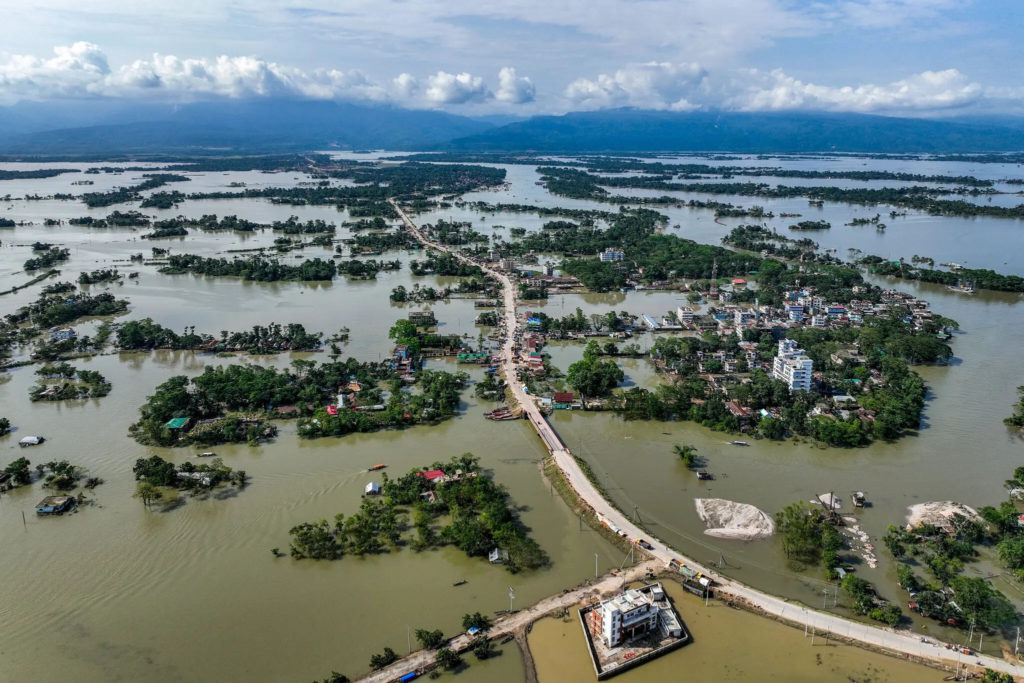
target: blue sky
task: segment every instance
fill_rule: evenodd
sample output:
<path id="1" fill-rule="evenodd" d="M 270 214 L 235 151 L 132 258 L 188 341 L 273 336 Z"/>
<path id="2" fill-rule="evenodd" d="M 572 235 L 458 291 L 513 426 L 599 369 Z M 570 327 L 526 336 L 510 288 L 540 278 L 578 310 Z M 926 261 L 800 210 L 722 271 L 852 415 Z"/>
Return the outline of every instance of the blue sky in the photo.
<path id="1" fill-rule="evenodd" d="M 211 98 L 294 97 L 379 103 L 473 114 L 493 113 L 530 114 L 625 106 L 657 109 L 804 110 L 856 111 L 934 116 L 968 113 L 1024 113 L 1024 54 L 1017 35 L 1024 30 L 1024 3 L 1016 0 L 626 0 L 212 0 L 35 0 L 6 7 L 0 33 L 0 101 L 106 98 L 153 101 L 185 101 Z"/>

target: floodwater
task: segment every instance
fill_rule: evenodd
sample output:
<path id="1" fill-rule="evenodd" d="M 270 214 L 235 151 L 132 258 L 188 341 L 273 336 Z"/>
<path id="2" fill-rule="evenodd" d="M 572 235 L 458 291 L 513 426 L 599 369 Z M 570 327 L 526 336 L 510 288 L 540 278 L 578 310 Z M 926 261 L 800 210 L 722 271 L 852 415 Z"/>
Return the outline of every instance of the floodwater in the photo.
<path id="1" fill-rule="evenodd" d="M 634 683 L 672 680 L 727 681 L 782 680 L 800 683 L 867 681 L 878 683 L 921 683 L 943 680 L 943 672 L 851 646 L 825 640 L 824 634 L 816 634 L 813 642 L 799 630 L 714 602 L 708 605 L 670 581 L 664 584 L 693 639 L 691 644 L 615 677 L 616 683 Z M 576 608 L 565 618 L 549 618 L 536 623 L 528 638 L 540 681 L 586 682 L 595 680 Z"/>
<path id="2" fill-rule="evenodd" d="M 66 458 L 106 481 L 92 494 L 97 503 L 63 518 L 36 518 L 31 510 L 44 493 L 38 484 L 0 496 L 0 574 L 8 588 L 0 605 L 0 680 L 52 679 L 72 673 L 75 680 L 310 680 L 337 670 L 356 677 L 385 645 L 404 653 L 409 628 L 439 628 L 455 634 L 465 612 L 508 609 L 510 585 L 519 607 L 592 576 L 595 552 L 602 572 L 621 564 L 622 555 L 584 527 L 550 489 L 536 466 L 544 451 L 526 423 L 487 423 L 469 389 L 461 416 L 439 426 L 300 442 L 287 421 L 273 444 L 216 447 L 228 466 L 246 470 L 253 483 L 238 494 L 190 501 L 171 512 L 148 511 L 133 497 L 132 463 L 153 453 L 181 462 L 193 452 L 142 447 L 127 437 L 127 429 L 151 389 L 174 374 L 198 374 L 206 365 L 248 361 L 280 365 L 319 354 L 233 359 L 183 352 L 107 355 L 75 363 L 102 372 L 113 384 L 111 395 L 95 401 L 31 404 L 32 366 L 0 374 L 0 412 L 20 428 L 0 441 L 0 465 L 25 454 L 34 462 Z M 968 298 L 931 285 L 897 284 L 931 301 L 933 310 L 961 321 L 953 365 L 920 369 L 931 390 L 922 431 L 899 442 L 850 451 L 821 449 L 806 444 L 754 442 L 748 449 L 725 446 L 730 437 L 687 423 L 625 422 L 612 414 L 558 413 L 553 422 L 571 448 L 587 460 L 619 507 L 637 514 L 656 537 L 757 587 L 820 607 L 825 600 L 816 570 L 799 573 L 787 566 L 776 540 L 743 544 L 705 537 L 692 498 L 712 495 L 751 503 L 769 512 L 824 491 L 865 490 L 874 506 L 856 514 L 878 548 L 879 568 L 858 570 L 885 596 L 903 602 L 880 539 L 887 525 L 902 520 L 907 504 L 952 498 L 977 507 L 1003 499 L 1002 482 L 1020 462 L 1021 443 L 1002 426 L 1024 372 L 1024 361 L 1015 348 L 1024 331 L 1020 296 L 981 292 Z M 392 287 L 441 284 L 440 278 L 413 278 L 405 265 L 415 252 L 385 254 L 403 260 L 403 269 L 366 282 L 258 284 L 223 278 L 160 275 L 154 267 L 128 263 L 129 256 L 160 245 L 177 253 L 218 254 L 272 244 L 274 234 L 192 233 L 185 238 L 145 242 L 141 230 L 42 226 L 42 219 L 105 214 L 135 205 L 89 210 L 77 202 L 19 200 L 27 193 L 82 192 L 131 183 L 138 171 L 118 176 L 66 175 L 47 180 L 0 182 L 0 216 L 35 224 L 0 231 L 0 290 L 30 280 L 20 269 L 33 241 L 55 242 L 72 250 L 60 279 L 74 281 L 80 271 L 113 266 L 142 275 L 110 290 L 132 304 L 120 320 L 148 317 L 177 331 L 187 326 L 212 334 L 274 322 L 297 322 L 328 335 L 345 326 L 352 332 L 343 353 L 369 361 L 388 351 L 387 328 L 410 309 L 432 308 L 443 330 L 478 337 L 470 299 L 398 307 L 387 300 Z M 516 576 L 450 549 L 417 554 L 410 551 L 324 563 L 273 558 L 271 548 L 286 549 L 291 525 L 354 511 L 375 462 L 398 472 L 473 451 L 506 487 L 553 564 L 545 571 Z M 829 247 L 908 257 L 914 252 L 1024 275 L 1020 222 L 989 219 L 973 221 L 913 215 L 891 221 L 888 232 L 842 227 L 850 218 L 886 210 L 826 204 Z M 291 207 L 255 200 L 210 200 L 143 212 L 159 217 L 215 213 L 268 222 L 294 215 L 341 223 L 347 216 L 331 207 Z M 675 292 L 641 292 L 555 296 L 543 306 L 552 315 L 617 311 L 660 314 L 680 304 Z M 466 195 L 471 200 L 612 209 L 609 205 L 553 197 L 537 186 L 533 166 L 508 166 L 510 188 Z M 538 229 L 545 221 L 529 214 L 485 215 L 454 207 L 420 216 L 421 223 L 446 218 L 473 220 L 475 229 L 507 236 L 497 225 Z M 680 236 L 716 243 L 728 230 L 706 211 L 667 208 Z M 291 185 L 298 174 L 197 174 L 171 190 L 225 189 L 232 182 Z M 521 681 L 523 667 L 513 647 L 489 663 L 470 662 L 459 680 Z M 702 658 L 706 679 L 740 675 L 736 659 L 711 654 L 714 642 L 693 624 L 698 642 L 673 657 Z M 672 444 L 694 443 L 718 478 L 700 483 L 672 458 Z M 629 381 L 646 387 L 658 382 L 647 362 L 622 359 Z M 787 630 L 743 614 L 763 637 L 763 647 L 786 641 Z M 0 298 L 2 314 L 37 297 L 40 284 Z M 953 173 L 954 164 L 900 162 L 912 173 Z M 583 348 L 559 343 L 554 363 L 564 371 Z M 15 446 L 21 435 L 46 435 L 44 446 L 22 451 Z M 283 255 L 283 260 L 330 256 L 329 250 L 315 247 Z M 586 656 L 581 642 L 572 637 L 564 656 Z M 1011 599 L 1022 597 L 1016 585 L 995 579 Z M 94 187 L 71 187 L 73 179 L 96 179 Z M 571 680 L 541 668 L 542 680 Z M 979 167 L 1001 178 L 1020 173 Z M 76 327 L 89 334 L 94 322 Z"/>

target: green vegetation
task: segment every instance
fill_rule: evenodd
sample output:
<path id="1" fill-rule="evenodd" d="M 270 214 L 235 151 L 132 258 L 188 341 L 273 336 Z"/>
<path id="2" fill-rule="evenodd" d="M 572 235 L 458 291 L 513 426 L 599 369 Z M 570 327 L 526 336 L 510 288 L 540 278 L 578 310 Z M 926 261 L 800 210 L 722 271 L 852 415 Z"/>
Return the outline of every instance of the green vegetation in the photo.
<path id="1" fill-rule="evenodd" d="M 84 468 L 72 465 L 66 460 L 52 461 L 37 465 L 36 469 L 40 474 L 44 474 L 43 487 L 59 491 L 69 491 L 75 488 L 84 475 Z"/>
<path id="2" fill-rule="evenodd" d="M 420 643 L 423 648 L 430 649 L 438 649 L 445 641 L 444 633 L 440 630 L 415 629 L 414 634 L 416 640 Z"/>
<path id="3" fill-rule="evenodd" d="M 410 263 L 410 269 L 413 275 L 421 276 L 429 275 L 468 277 L 473 276 L 482 276 L 484 272 L 477 266 L 463 263 L 457 259 L 452 254 L 435 252 L 427 252 L 425 260 L 421 261 L 415 260 Z"/>
<path id="4" fill-rule="evenodd" d="M 599 347 L 596 342 L 590 341 L 584 351 L 583 358 L 569 366 L 566 376 L 566 382 L 584 396 L 599 397 L 608 395 L 625 377 L 624 372 L 612 360 L 602 360 Z"/>
<path id="5" fill-rule="evenodd" d="M 803 221 L 789 226 L 789 230 L 806 231 L 825 230 L 831 228 L 831 224 L 826 221 Z"/>
<path id="6" fill-rule="evenodd" d="M 95 271 L 79 273 L 78 282 L 81 285 L 88 285 L 99 284 L 118 281 L 122 278 L 117 269 L 100 269 Z"/>
<path id="7" fill-rule="evenodd" d="M 447 670 L 453 670 L 459 667 L 464 663 L 460 655 L 449 649 L 445 648 L 438 651 L 436 659 L 438 665 Z"/>
<path id="8" fill-rule="evenodd" d="M 136 201 L 142 199 L 141 192 L 158 188 L 173 182 L 183 182 L 191 180 L 187 177 L 179 174 L 165 173 L 143 173 L 144 181 L 133 186 L 115 189 L 108 192 L 85 193 L 81 198 L 84 203 L 91 208 L 111 206 L 115 204 Z"/>
<path id="9" fill-rule="evenodd" d="M 894 627 L 902 620 L 902 612 L 898 605 L 881 600 L 876 596 L 872 587 L 866 580 L 862 579 L 851 573 L 846 575 L 841 584 L 844 591 L 854 602 L 853 607 L 853 612 Z"/>
<path id="10" fill-rule="evenodd" d="M 0 180 L 11 180 L 40 179 L 53 177 L 67 173 L 79 173 L 80 169 L 60 168 L 53 168 L 51 169 L 19 170 L 0 170 Z"/>
<path id="11" fill-rule="evenodd" d="M 26 485 L 31 483 L 31 476 L 30 461 L 26 458 L 20 457 L 10 463 L 4 468 L 4 472 L 12 477 L 12 481 L 17 485 Z"/>
<path id="12" fill-rule="evenodd" d="M 230 261 L 222 258 L 209 258 L 191 254 L 169 256 L 167 266 L 159 270 L 163 273 L 176 274 L 188 272 L 199 275 L 238 277 L 247 281 L 273 282 L 278 281 L 309 281 L 332 280 L 337 273 L 337 267 L 334 262 L 318 258 L 304 261 L 300 266 L 290 266 L 257 254 L 246 258 L 236 258 Z"/>
<path id="13" fill-rule="evenodd" d="M 0 417 L 0 436 L 3 436 L 7 434 L 11 431 L 11 424 L 9 419 L 5 417 Z"/>
<path id="14" fill-rule="evenodd" d="M 237 332 L 221 331 L 219 337 L 204 333 L 196 334 L 192 328 L 187 329 L 180 335 L 148 318 L 117 324 L 115 346 L 122 350 L 183 349 L 203 349 L 217 351 L 244 351 L 251 354 L 266 354 L 290 351 L 311 351 L 322 347 L 323 333 L 308 333 L 303 325 L 296 323 L 285 325 L 273 322 L 267 325 L 254 325 L 251 330 Z M 341 340 L 347 339 L 347 330 L 341 330 Z"/>
<path id="15" fill-rule="evenodd" d="M 339 559 L 346 554 L 360 555 L 385 552 L 408 545 L 417 551 L 447 545 L 454 545 L 471 557 L 484 557 L 495 548 L 508 556 L 503 559 L 504 568 L 512 572 L 540 568 L 548 563 L 546 553 L 528 536 L 527 531 L 509 506 L 507 491 L 480 471 L 478 459 L 467 453 L 446 463 L 433 463 L 429 469 L 444 472 L 444 480 L 430 481 L 418 469 L 393 480 L 384 475 L 381 497 L 365 497 L 359 511 L 351 516 L 336 515 L 333 525 L 325 520 L 297 525 L 290 530 L 292 558 Z M 446 520 L 446 524 L 438 529 L 438 520 Z"/>
<path id="16" fill-rule="evenodd" d="M 823 566 L 829 579 L 835 579 L 838 575 L 835 570 L 840 564 L 838 552 L 843 546 L 842 538 L 827 518 L 824 510 L 801 501 L 789 505 L 776 514 L 776 522 L 786 557 L 800 565 L 809 565 L 819 563 Z"/>
<path id="17" fill-rule="evenodd" d="M 673 446 L 673 452 L 688 469 L 692 469 L 700 464 L 701 460 L 698 455 L 696 447 L 688 444 L 680 445 L 678 444 Z"/>
<path id="18" fill-rule="evenodd" d="M 398 660 L 398 655 L 389 647 L 385 647 L 382 654 L 375 654 L 370 657 L 370 665 L 371 669 L 376 670 L 382 669 L 385 667 Z"/>
<path id="19" fill-rule="evenodd" d="M 151 223 L 150 218 L 139 212 L 134 210 L 123 212 L 115 210 L 105 218 L 101 219 L 94 218 L 90 216 L 69 219 L 68 224 L 78 226 L 85 226 L 98 228 L 117 227 L 148 227 Z"/>
<path id="20" fill-rule="evenodd" d="M 61 363 L 54 365 L 46 364 L 35 371 L 40 380 L 29 390 L 30 400 L 34 402 L 41 401 L 57 401 L 103 397 L 110 393 L 112 386 L 103 375 L 96 371 L 80 370 L 67 363 Z M 48 383 L 56 379 L 58 383 Z"/>
<path id="21" fill-rule="evenodd" d="M 133 466 L 133 473 L 140 486 L 137 490 L 137 494 L 145 503 L 147 499 L 142 492 L 149 492 L 151 487 L 158 490 L 164 488 L 191 491 L 211 490 L 225 484 L 243 487 L 247 484 L 247 472 L 240 470 L 236 471 L 222 463 L 222 459 L 214 457 L 198 465 L 188 461 L 177 466 L 154 455 L 147 458 L 139 458 Z"/>
<path id="22" fill-rule="evenodd" d="M 1005 425 L 1019 429 L 1024 429 L 1024 385 L 1016 387 L 1019 398 L 1018 402 L 1014 406 L 1014 411 L 1012 415 L 1003 420 Z"/>
<path id="23" fill-rule="evenodd" d="M 70 256 L 70 250 L 66 249 L 52 248 L 40 251 L 38 256 L 26 260 L 23 266 L 24 270 L 29 271 L 52 267 L 57 264 L 68 260 Z"/>

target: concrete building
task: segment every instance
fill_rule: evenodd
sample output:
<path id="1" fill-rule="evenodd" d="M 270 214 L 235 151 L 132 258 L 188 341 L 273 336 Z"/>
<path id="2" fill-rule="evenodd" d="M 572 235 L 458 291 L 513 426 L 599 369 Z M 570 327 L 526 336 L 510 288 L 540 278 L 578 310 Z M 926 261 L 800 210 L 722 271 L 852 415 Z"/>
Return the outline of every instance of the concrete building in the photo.
<path id="1" fill-rule="evenodd" d="M 623 642 L 653 631 L 657 628 L 659 610 L 651 596 L 633 588 L 601 604 L 597 613 L 600 620 L 602 638 L 607 647 L 615 647 Z"/>
<path id="2" fill-rule="evenodd" d="M 786 382 L 791 391 L 810 391 L 813 363 L 797 345 L 794 340 L 784 339 L 779 342 L 778 352 L 774 360 L 772 374 L 773 378 Z"/>
<path id="3" fill-rule="evenodd" d="M 624 256 L 624 252 L 620 249 L 616 249 L 610 247 L 598 255 L 601 262 L 614 262 L 623 260 Z"/>
<path id="4" fill-rule="evenodd" d="M 688 308 L 681 306 L 677 308 L 677 317 L 682 324 L 689 325 L 693 323 L 695 312 Z"/>

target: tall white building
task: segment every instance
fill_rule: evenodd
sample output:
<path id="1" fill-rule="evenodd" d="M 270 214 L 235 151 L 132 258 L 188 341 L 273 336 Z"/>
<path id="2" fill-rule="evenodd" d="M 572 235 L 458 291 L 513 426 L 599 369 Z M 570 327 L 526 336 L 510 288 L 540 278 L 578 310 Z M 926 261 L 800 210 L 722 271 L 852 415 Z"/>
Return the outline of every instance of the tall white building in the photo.
<path id="1" fill-rule="evenodd" d="M 609 247 L 598 255 L 601 262 L 611 262 L 624 260 L 624 250 Z"/>
<path id="2" fill-rule="evenodd" d="M 813 362 L 797 345 L 794 340 L 784 339 L 779 342 L 778 352 L 774 360 L 772 374 L 773 378 L 786 382 L 791 391 L 809 391 L 811 387 L 811 378 L 813 370 Z"/>
<path id="3" fill-rule="evenodd" d="M 602 637 L 607 647 L 615 647 L 623 642 L 655 630 L 658 625 L 659 609 L 650 595 L 635 589 L 631 589 L 616 597 L 602 603 L 597 611 L 600 617 Z"/>

